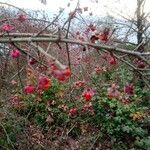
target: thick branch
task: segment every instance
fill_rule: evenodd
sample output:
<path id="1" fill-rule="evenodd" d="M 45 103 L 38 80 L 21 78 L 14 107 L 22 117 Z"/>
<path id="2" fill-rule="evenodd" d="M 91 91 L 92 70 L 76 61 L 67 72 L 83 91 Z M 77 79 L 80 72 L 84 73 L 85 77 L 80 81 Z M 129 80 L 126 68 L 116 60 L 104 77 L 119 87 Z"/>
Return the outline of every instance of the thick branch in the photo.
<path id="1" fill-rule="evenodd" d="M 95 48 L 100 50 L 105 49 L 108 51 L 113 52 L 111 51 L 116 52 L 117 52 L 131 55 L 139 57 L 140 56 L 150 56 L 150 52 L 146 52 L 140 53 L 142 52 L 137 52 L 125 49 L 114 47 L 116 46 L 108 46 L 104 44 L 95 44 L 87 42 L 83 42 L 78 40 L 70 39 L 60 38 L 58 41 L 58 37 L 52 38 L 55 36 L 45 37 L 30 37 L 16 38 L 18 37 L 14 38 L 10 38 L 9 35 L 6 39 L 6 37 L 1 37 L 0 39 L 0 43 L 4 43 L 17 42 L 56 42 L 54 43 L 60 42 L 65 43 L 76 44 L 84 46 L 87 45 L 87 46 Z"/>

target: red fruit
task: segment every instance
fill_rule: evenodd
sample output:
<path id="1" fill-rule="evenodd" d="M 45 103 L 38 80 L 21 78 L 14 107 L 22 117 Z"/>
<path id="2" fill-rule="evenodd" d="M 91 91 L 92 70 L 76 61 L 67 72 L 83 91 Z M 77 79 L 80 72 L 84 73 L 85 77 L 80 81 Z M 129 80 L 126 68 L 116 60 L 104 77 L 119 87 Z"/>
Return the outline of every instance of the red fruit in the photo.
<path id="1" fill-rule="evenodd" d="M 132 95 L 134 90 L 133 84 L 131 84 L 127 83 L 124 87 L 124 92 L 129 95 Z"/>
<path id="2" fill-rule="evenodd" d="M 83 95 L 86 101 L 90 101 L 92 99 L 92 95 L 89 93 L 87 93 Z"/>
<path id="3" fill-rule="evenodd" d="M 10 52 L 10 56 L 13 58 L 18 58 L 20 55 L 20 51 L 17 49 L 12 50 Z"/>
<path id="4" fill-rule="evenodd" d="M 61 70 L 55 69 L 52 71 L 52 75 L 55 77 L 63 75 L 63 72 Z"/>
<path id="5" fill-rule="evenodd" d="M 95 71 L 97 75 L 98 74 L 103 71 L 102 68 L 98 67 L 95 67 Z"/>
<path id="6" fill-rule="evenodd" d="M 55 64 L 51 64 L 51 69 L 54 70 L 58 69 L 56 65 Z"/>
<path id="7" fill-rule="evenodd" d="M 65 81 L 66 80 L 65 76 L 59 76 L 56 78 L 60 81 Z"/>
<path id="8" fill-rule="evenodd" d="M 23 21 L 27 20 L 27 16 L 20 14 L 22 15 L 19 15 L 17 19 L 21 22 L 25 22 Z"/>
<path id="9" fill-rule="evenodd" d="M 52 73 L 52 75 L 57 79 L 61 81 L 64 81 L 66 78 L 63 71 L 61 70 L 55 69 L 57 70 L 53 70 Z"/>
<path id="10" fill-rule="evenodd" d="M 108 40 L 108 35 L 107 35 L 103 33 L 99 35 L 99 39 L 102 41 L 107 42 Z"/>
<path id="11" fill-rule="evenodd" d="M 33 58 L 30 58 L 29 63 L 30 65 L 34 65 L 37 61 Z"/>
<path id="12" fill-rule="evenodd" d="M 105 28 L 103 32 L 103 34 L 102 32 L 99 36 L 99 39 L 105 42 L 109 41 L 108 40 L 109 33 L 110 29 L 109 28 Z"/>
<path id="13" fill-rule="evenodd" d="M 80 35 L 80 32 L 78 31 L 77 30 L 76 35 Z"/>
<path id="14" fill-rule="evenodd" d="M 14 28 L 15 27 L 10 24 L 7 23 L 3 24 L 1 28 L 3 29 L 1 30 L 8 32 L 14 29 Z"/>
<path id="15" fill-rule="evenodd" d="M 27 93 L 32 93 L 36 90 L 35 89 L 32 85 L 28 85 L 24 87 L 24 91 Z"/>
<path id="16" fill-rule="evenodd" d="M 71 71 L 70 68 L 67 67 L 64 71 L 63 69 L 63 74 L 67 77 L 69 77 L 71 75 Z"/>
<path id="17" fill-rule="evenodd" d="M 116 59 L 113 57 L 112 56 L 109 60 L 109 64 L 114 65 L 118 64 L 117 63 Z"/>
<path id="18" fill-rule="evenodd" d="M 94 93 L 92 89 L 86 89 L 82 94 L 82 98 L 83 96 L 86 101 L 90 101 L 94 95 Z"/>
<path id="19" fill-rule="evenodd" d="M 69 110 L 69 114 L 73 116 L 76 115 L 77 111 L 77 109 L 75 108 L 73 108 Z"/>
<path id="20" fill-rule="evenodd" d="M 137 65 L 138 68 L 145 68 L 146 65 L 145 64 L 141 59 L 135 58 L 137 59 L 134 59 L 133 63 Z"/>
<path id="21" fill-rule="evenodd" d="M 43 77 L 42 75 L 39 79 L 38 88 L 41 89 L 46 89 L 50 87 L 50 79 L 49 81 L 48 77 Z"/>
<path id="22" fill-rule="evenodd" d="M 143 61 L 139 60 L 137 64 L 138 66 L 138 68 L 145 68 L 145 63 Z"/>

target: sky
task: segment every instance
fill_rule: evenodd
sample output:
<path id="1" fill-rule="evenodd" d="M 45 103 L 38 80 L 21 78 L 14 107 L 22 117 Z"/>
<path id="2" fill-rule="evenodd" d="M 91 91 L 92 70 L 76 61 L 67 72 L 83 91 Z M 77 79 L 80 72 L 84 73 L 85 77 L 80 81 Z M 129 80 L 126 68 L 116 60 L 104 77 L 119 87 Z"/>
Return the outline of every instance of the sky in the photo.
<path id="1" fill-rule="evenodd" d="M 88 12 L 84 12 L 86 13 L 84 14 L 92 12 L 94 16 L 102 16 L 111 15 L 115 17 L 117 17 L 119 13 L 120 14 L 123 15 L 123 16 L 132 18 L 136 9 L 136 1 L 138 0 L 98 0 L 98 3 L 95 3 L 96 0 L 80 0 L 80 6 L 83 7 L 88 7 Z M 0 2 L 6 2 L 12 4 L 21 8 L 37 10 L 38 9 L 47 11 L 52 12 L 58 12 L 59 10 L 59 8 L 65 8 L 65 11 L 69 13 L 71 11 L 76 7 L 77 0 L 47 0 L 47 4 L 45 5 L 40 2 L 40 0 L 0 0 Z M 150 11 L 150 0 L 146 0 L 145 9 L 145 11 L 146 13 Z M 70 7 L 67 7 L 67 4 L 70 3 Z"/>

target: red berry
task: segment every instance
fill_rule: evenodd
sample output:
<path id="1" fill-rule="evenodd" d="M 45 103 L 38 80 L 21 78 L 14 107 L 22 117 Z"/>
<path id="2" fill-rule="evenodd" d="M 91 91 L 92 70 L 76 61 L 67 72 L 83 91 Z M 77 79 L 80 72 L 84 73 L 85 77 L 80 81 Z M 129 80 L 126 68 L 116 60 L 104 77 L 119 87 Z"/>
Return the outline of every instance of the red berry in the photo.
<path id="1" fill-rule="evenodd" d="M 143 61 L 139 60 L 137 64 L 138 66 L 138 68 L 145 68 L 145 63 Z"/>
<path id="2" fill-rule="evenodd" d="M 71 75 L 71 71 L 70 68 L 67 67 L 64 71 L 63 69 L 63 74 L 67 77 L 69 77 Z"/>
<path id="3" fill-rule="evenodd" d="M 48 77 L 41 76 L 39 79 L 38 88 L 41 89 L 46 89 L 50 87 L 50 81 Z"/>
<path id="4" fill-rule="evenodd" d="M 92 89 L 86 89 L 82 94 L 82 98 L 83 96 L 86 101 L 90 101 L 94 95 L 94 93 Z"/>
<path id="5" fill-rule="evenodd" d="M 56 65 L 55 64 L 51 64 L 51 70 L 55 70 L 58 69 Z"/>
<path id="6" fill-rule="evenodd" d="M 1 28 L 3 29 L 1 30 L 8 32 L 14 29 L 14 28 L 15 27 L 10 24 L 7 23 L 3 24 Z"/>
<path id="7" fill-rule="evenodd" d="M 10 51 L 10 56 L 13 58 L 18 58 L 20 55 L 20 51 L 17 49 L 13 49 L 15 50 Z"/>
<path id="8" fill-rule="evenodd" d="M 27 20 L 27 16 L 20 14 L 22 15 L 19 15 L 17 19 L 21 22 L 25 22 L 23 21 Z"/>
<path id="9" fill-rule="evenodd" d="M 101 72 L 102 72 L 102 68 L 100 67 L 95 67 L 95 71 L 97 75 L 98 74 Z"/>
<path id="10" fill-rule="evenodd" d="M 33 58 L 30 58 L 29 63 L 30 65 L 34 65 L 37 61 Z"/>
<path id="11" fill-rule="evenodd" d="M 77 112 L 77 108 L 73 108 L 69 110 L 69 114 L 73 116 L 76 115 Z"/>
<path id="12" fill-rule="evenodd" d="M 57 79 L 61 81 L 64 81 L 66 78 L 62 70 L 59 70 L 57 69 L 52 71 L 52 75 Z"/>
<path id="13" fill-rule="evenodd" d="M 103 41 L 107 42 L 108 40 L 108 35 L 107 35 L 103 33 L 99 35 L 99 39 L 102 41 Z"/>
<path id="14" fill-rule="evenodd" d="M 109 63 L 112 65 L 116 65 L 117 63 L 116 59 L 113 57 L 112 56 L 109 60 Z"/>
<path id="15" fill-rule="evenodd" d="M 127 83 L 124 87 L 124 92 L 129 95 L 132 95 L 133 93 L 134 87 L 133 89 L 133 84 L 131 84 Z"/>
<path id="16" fill-rule="evenodd" d="M 35 89 L 32 85 L 28 85 L 24 87 L 24 91 L 27 93 L 32 93 L 36 90 Z"/>
<path id="17" fill-rule="evenodd" d="M 109 28 L 105 28 L 103 32 L 103 33 L 100 34 L 99 37 L 100 40 L 106 42 L 108 41 L 108 38 L 110 29 Z"/>
<path id="18" fill-rule="evenodd" d="M 59 76 L 56 78 L 60 81 L 65 81 L 66 77 L 65 79 L 65 76 Z"/>

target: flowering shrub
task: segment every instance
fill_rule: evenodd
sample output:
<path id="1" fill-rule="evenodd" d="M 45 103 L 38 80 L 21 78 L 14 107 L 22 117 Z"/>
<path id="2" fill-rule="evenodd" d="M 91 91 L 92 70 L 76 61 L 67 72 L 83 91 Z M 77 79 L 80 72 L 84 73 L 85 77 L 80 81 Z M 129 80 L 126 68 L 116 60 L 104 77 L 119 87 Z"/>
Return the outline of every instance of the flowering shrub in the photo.
<path id="1" fill-rule="evenodd" d="M 3 42 L 2 47 L 1 80 L 0 85 L 6 85 L 2 90 L 2 102 L 0 99 L 0 104 L 2 104 L 2 114 L 0 110 L 0 126 L 2 127 L 0 143 L 0 148 L 9 149 L 90 149 L 113 149 L 117 150 L 122 149 L 149 149 L 149 97 L 148 82 L 144 81 L 149 81 L 147 74 L 149 70 L 148 53 L 135 52 L 136 48 L 133 44 L 130 51 L 125 49 L 131 45 L 114 43 L 117 38 L 113 33 L 112 27 L 107 27 L 105 23 L 103 28 L 95 23 L 89 22 L 84 25 L 82 30 L 70 27 L 72 20 L 77 19 L 81 14 L 90 10 L 87 6 L 80 9 L 79 5 L 76 9 L 70 12 L 67 19 L 67 23 L 60 27 L 59 22 L 59 17 L 63 11 L 51 22 L 45 20 L 45 16 L 41 19 L 28 15 L 23 12 L 16 15 L 11 12 L 12 17 L 10 20 L 4 18 L 0 27 L 1 32 L 0 42 Z M 145 84 L 141 87 L 141 78 Z M 41 2 L 46 4 L 46 0 Z M 12 25 L 11 19 L 14 21 Z M 69 2 L 68 7 L 71 7 Z M 113 44 L 119 47 L 112 46 Z"/>

